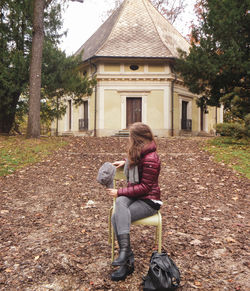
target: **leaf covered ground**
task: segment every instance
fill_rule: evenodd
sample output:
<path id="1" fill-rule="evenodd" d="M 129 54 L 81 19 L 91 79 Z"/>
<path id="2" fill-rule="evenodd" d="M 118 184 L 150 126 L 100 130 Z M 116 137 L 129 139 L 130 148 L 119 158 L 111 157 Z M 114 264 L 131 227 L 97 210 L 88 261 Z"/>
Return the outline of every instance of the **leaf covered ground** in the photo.
<path id="1" fill-rule="evenodd" d="M 109 277 L 112 271 L 110 256 L 110 246 L 108 242 L 108 211 L 112 203 L 105 193 L 104 188 L 95 181 L 99 167 L 106 161 L 114 161 L 126 155 L 127 138 L 69 138 L 67 146 L 60 149 L 40 162 L 22 169 L 10 175 L 0 178 L 0 290 L 25 290 L 29 291 L 62 290 L 107 290 L 120 291 L 124 290 L 137 291 L 141 289 L 142 276 L 146 275 L 151 254 L 156 247 L 154 243 L 154 227 L 133 226 L 131 232 L 131 242 L 135 255 L 135 272 L 124 281 L 112 282 Z M 160 177 L 163 205 L 161 211 L 163 218 L 163 247 L 170 255 L 180 269 L 182 278 L 180 290 L 249 290 L 250 283 L 249 268 L 249 196 L 249 179 L 240 176 L 234 171 L 223 164 L 216 163 L 212 156 L 200 148 L 205 141 L 201 138 L 168 138 L 157 140 L 162 166 Z"/>

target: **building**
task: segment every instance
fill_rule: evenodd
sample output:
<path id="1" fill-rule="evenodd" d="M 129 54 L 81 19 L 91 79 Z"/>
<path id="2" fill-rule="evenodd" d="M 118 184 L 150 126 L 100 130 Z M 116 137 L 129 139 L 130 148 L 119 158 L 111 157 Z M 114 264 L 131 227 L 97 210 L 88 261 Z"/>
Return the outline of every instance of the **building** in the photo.
<path id="1" fill-rule="evenodd" d="M 121 5 L 83 45 L 75 54 L 82 54 L 82 65 L 80 69 L 80 73 L 89 77 L 96 76 L 97 84 L 92 95 L 85 98 L 83 106 L 75 107 L 70 97 L 67 101 L 67 111 L 65 116 L 57 122 L 58 135 L 67 134 L 79 135 L 86 134 L 100 136 L 112 136 L 123 130 L 127 129 L 130 123 L 141 121 L 150 125 L 155 135 L 163 137 L 188 133 L 196 136 L 201 132 L 213 133 L 216 122 L 222 122 L 224 111 L 220 108 L 206 108 L 206 112 L 197 107 L 196 102 L 197 96 L 188 91 L 181 80 L 174 71 L 175 60 L 178 56 L 178 47 L 188 52 L 190 45 L 186 40 L 154 7 L 149 0 L 125 0 Z"/>

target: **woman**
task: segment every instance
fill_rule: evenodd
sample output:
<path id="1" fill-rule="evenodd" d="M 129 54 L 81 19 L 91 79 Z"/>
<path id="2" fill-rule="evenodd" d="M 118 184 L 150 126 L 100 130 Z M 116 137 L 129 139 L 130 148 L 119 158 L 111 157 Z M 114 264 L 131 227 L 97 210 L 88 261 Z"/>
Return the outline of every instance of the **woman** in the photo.
<path id="1" fill-rule="evenodd" d="M 129 140 L 128 159 L 125 161 L 117 161 L 113 163 L 117 168 L 124 166 L 124 171 L 127 177 L 128 181 L 127 187 L 116 189 L 106 189 L 109 195 L 116 198 L 115 212 L 112 217 L 112 222 L 115 233 L 118 240 L 119 248 L 119 255 L 117 259 L 113 261 L 112 266 L 120 266 L 119 269 L 112 273 L 111 280 L 116 281 L 123 280 L 134 271 L 134 256 L 130 246 L 130 228 L 131 222 L 153 215 L 159 210 L 162 203 L 160 199 L 160 189 L 158 185 L 158 178 L 160 171 L 160 161 L 157 153 L 156 152 L 156 144 L 150 127 L 142 123 L 138 122 L 131 125 L 129 132 L 130 132 Z"/>

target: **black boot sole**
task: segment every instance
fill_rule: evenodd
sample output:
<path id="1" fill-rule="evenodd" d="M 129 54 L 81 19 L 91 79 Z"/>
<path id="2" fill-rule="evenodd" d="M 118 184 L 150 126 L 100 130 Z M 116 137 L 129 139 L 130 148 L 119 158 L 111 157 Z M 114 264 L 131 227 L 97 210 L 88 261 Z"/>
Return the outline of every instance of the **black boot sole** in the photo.
<path id="1" fill-rule="evenodd" d="M 126 277 L 134 272 L 134 266 L 129 266 L 127 272 L 122 276 L 113 276 L 113 273 L 111 276 L 111 280 L 114 281 L 122 281 L 126 279 Z"/>

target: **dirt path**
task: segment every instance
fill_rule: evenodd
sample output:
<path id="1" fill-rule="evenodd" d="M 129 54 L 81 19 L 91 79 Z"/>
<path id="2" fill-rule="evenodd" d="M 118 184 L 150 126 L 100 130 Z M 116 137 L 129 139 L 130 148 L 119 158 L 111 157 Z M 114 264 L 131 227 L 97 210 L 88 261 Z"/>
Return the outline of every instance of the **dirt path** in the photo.
<path id="1" fill-rule="evenodd" d="M 108 210 L 112 202 L 105 194 L 102 187 L 96 183 L 96 175 L 99 168 L 105 161 L 113 161 L 125 155 L 127 139 L 111 138 L 71 138 L 71 143 L 66 149 L 62 149 L 46 160 L 9 176 L 0 179 L 0 290 L 26 290 L 30 291 L 61 290 L 119 290 L 139 291 L 142 275 L 146 275 L 150 256 L 154 247 L 154 229 L 150 227 L 133 226 L 131 233 L 133 247 L 135 254 L 135 272 L 124 281 L 116 283 L 109 280 L 112 269 L 110 262 L 110 247 L 107 241 L 108 237 L 107 224 Z M 215 163 L 212 158 L 198 147 L 205 139 L 193 138 L 158 139 L 158 150 L 162 163 L 162 169 L 160 179 L 164 204 L 161 211 L 163 216 L 163 247 L 171 256 L 179 267 L 182 275 L 182 286 L 179 290 L 250 290 L 248 238 L 249 236 L 249 206 L 247 198 L 249 191 L 249 180 L 240 177 L 230 169 L 223 165 Z"/>

